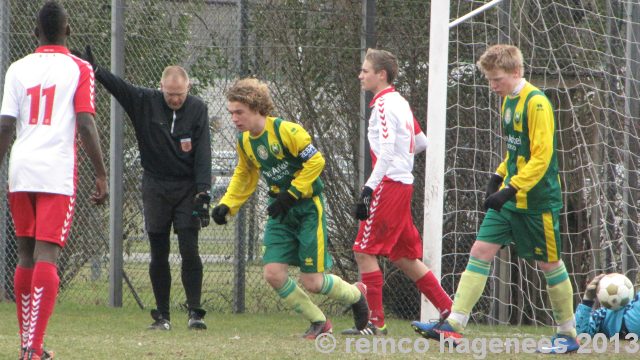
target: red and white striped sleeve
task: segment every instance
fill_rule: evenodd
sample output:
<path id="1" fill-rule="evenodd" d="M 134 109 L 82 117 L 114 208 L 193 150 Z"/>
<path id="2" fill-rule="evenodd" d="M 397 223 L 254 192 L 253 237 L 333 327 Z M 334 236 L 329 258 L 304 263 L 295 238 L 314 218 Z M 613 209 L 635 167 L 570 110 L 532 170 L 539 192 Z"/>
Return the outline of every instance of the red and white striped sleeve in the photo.
<path id="1" fill-rule="evenodd" d="M 75 62 L 77 64 L 80 71 L 79 79 L 74 98 L 74 106 L 76 114 L 78 113 L 85 112 L 95 114 L 95 77 L 93 69 L 89 63 L 75 56 L 71 55 L 71 57 Z"/>

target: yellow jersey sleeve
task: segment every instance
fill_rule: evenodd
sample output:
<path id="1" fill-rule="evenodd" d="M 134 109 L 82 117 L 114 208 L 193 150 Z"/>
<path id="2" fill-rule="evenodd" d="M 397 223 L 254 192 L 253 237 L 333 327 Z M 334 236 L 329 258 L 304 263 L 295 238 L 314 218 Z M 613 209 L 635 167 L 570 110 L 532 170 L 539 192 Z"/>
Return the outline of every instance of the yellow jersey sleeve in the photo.
<path id="1" fill-rule="evenodd" d="M 554 151 L 554 135 L 555 127 L 553 110 L 548 100 L 543 95 L 533 95 L 528 103 L 527 114 L 529 131 L 530 151 L 530 159 L 521 169 L 518 165 L 518 174 L 512 177 L 509 184 L 518 190 L 530 191 L 544 176 L 551 162 Z M 524 159 L 518 158 L 518 163 L 524 162 Z"/>
<path id="2" fill-rule="evenodd" d="M 291 155 L 299 158 L 303 161 L 302 168 L 294 174 L 294 178 L 288 191 L 297 198 L 310 198 L 313 192 L 312 185 L 317 180 L 324 168 L 325 164 L 325 160 L 321 153 L 313 146 L 310 136 L 304 128 L 298 124 L 290 122 L 283 121 L 279 128 L 280 135 L 284 146 L 286 147 Z"/>
<path id="3" fill-rule="evenodd" d="M 238 163 L 235 169 L 229 185 L 225 194 L 220 201 L 220 204 L 228 205 L 231 215 L 235 215 L 239 209 L 247 200 L 255 190 L 257 186 L 259 178 L 259 170 L 247 157 L 245 153 L 237 142 Z"/>
<path id="4" fill-rule="evenodd" d="M 504 179 L 507 173 L 507 167 L 506 165 L 508 157 L 508 153 L 507 156 L 507 158 L 500 163 L 496 171 L 496 173 Z"/>

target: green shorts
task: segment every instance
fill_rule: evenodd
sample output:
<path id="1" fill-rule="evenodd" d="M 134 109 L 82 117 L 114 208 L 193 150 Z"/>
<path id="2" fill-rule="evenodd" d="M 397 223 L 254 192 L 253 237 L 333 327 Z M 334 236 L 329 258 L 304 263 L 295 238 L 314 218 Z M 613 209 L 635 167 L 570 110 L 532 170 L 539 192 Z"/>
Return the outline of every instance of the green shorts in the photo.
<path id="1" fill-rule="evenodd" d="M 555 262 L 560 260 L 562 245 L 559 228 L 559 210 L 546 211 L 539 214 L 521 213 L 502 208 L 500 212 L 490 209 L 487 213 L 481 225 L 477 236 L 478 240 L 501 245 L 515 244 L 516 251 L 518 256 L 525 259 L 532 259 L 544 262 Z"/>
<path id="2" fill-rule="evenodd" d="M 323 196 L 319 195 L 309 199 L 300 200 L 291 208 L 282 222 L 269 218 L 265 228 L 264 239 L 265 251 L 263 257 L 263 263 L 283 263 L 298 266 L 303 273 L 321 273 L 330 269 L 333 263 L 331 256 L 328 251 L 325 209 Z"/>

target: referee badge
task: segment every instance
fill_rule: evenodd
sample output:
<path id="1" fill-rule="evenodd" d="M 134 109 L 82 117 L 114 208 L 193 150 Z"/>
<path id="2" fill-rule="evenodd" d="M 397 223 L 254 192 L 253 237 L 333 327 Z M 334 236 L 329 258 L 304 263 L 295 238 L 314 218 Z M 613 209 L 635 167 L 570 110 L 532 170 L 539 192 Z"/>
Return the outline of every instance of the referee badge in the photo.
<path id="1" fill-rule="evenodd" d="M 268 157 L 268 152 L 265 146 L 261 144 L 257 147 L 257 151 L 258 155 L 262 160 L 266 160 Z"/>
<path id="2" fill-rule="evenodd" d="M 192 145 L 191 138 L 183 138 L 185 139 L 180 139 L 181 150 L 184 152 L 188 152 L 192 150 Z"/>

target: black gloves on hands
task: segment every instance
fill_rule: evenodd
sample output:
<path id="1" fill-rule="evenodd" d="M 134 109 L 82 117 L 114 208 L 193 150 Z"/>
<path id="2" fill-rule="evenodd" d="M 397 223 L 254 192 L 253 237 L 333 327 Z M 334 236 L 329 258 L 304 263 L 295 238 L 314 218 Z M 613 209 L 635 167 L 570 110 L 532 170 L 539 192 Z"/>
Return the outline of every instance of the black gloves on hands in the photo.
<path id="1" fill-rule="evenodd" d="M 373 190 L 366 186 L 364 186 L 360 196 L 360 200 L 355 206 L 355 215 L 354 213 L 355 218 L 362 221 L 367 219 L 369 216 L 369 209 L 371 201 Z"/>
<path id="2" fill-rule="evenodd" d="M 227 223 L 226 217 L 230 210 L 228 206 L 224 204 L 220 204 L 213 208 L 211 215 L 216 224 L 221 225 L 223 225 Z"/>
<path id="3" fill-rule="evenodd" d="M 492 209 L 497 210 L 495 211 L 500 211 L 504 204 L 512 198 L 515 194 L 516 190 L 508 185 L 501 190 L 491 195 L 485 200 L 484 205 L 485 210 Z"/>
<path id="4" fill-rule="evenodd" d="M 504 178 L 497 174 L 492 174 L 492 175 L 489 182 L 487 186 L 485 200 L 490 196 L 496 192 L 497 192 L 503 182 Z"/>
<path id="5" fill-rule="evenodd" d="M 86 44 L 85 51 L 80 57 L 91 65 L 95 73 L 97 70 L 97 65 L 95 61 L 94 57 L 92 53 L 91 46 Z"/>
<path id="6" fill-rule="evenodd" d="M 297 200 L 292 194 L 287 191 L 282 191 L 277 194 L 276 200 L 267 207 L 267 212 L 271 218 L 276 219 L 280 216 L 280 222 L 282 222 L 290 208 L 294 205 Z"/>
<path id="7" fill-rule="evenodd" d="M 207 227 L 210 222 L 209 209 L 211 197 L 208 193 L 204 192 L 196 194 L 194 201 L 194 207 L 192 215 L 200 218 L 201 227 Z"/>

